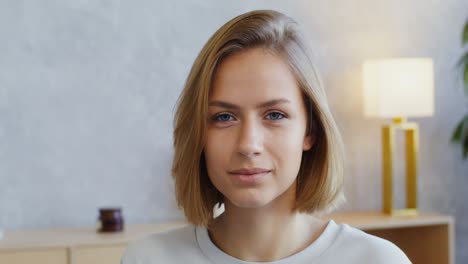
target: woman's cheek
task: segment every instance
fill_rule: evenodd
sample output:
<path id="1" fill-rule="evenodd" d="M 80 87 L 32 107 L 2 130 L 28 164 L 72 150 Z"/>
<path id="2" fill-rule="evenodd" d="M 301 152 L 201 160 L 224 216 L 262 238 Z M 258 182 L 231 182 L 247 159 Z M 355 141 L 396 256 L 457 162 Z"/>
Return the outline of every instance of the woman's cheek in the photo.
<path id="1" fill-rule="evenodd" d="M 211 159 L 216 159 L 218 160 L 226 155 L 230 148 L 231 137 L 230 137 L 228 133 L 226 133 L 219 131 L 214 131 L 208 134 L 207 140 L 206 144 L 207 150 Z"/>
<path id="2" fill-rule="evenodd" d="M 303 144 L 304 136 L 299 130 L 292 128 L 286 133 L 280 137 L 283 138 L 277 142 L 281 142 L 280 146 L 284 151 L 285 152 L 290 153 L 294 153 L 298 152 L 302 153 L 303 148 Z"/>

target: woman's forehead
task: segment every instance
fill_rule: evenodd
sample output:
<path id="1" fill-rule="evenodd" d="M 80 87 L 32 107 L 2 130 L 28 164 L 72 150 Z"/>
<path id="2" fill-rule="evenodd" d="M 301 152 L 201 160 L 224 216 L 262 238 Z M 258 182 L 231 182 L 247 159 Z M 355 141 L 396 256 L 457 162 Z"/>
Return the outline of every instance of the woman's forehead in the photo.
<path id="1" fill-rule="evenodd" d="M 210 91 L 210 100 L 238 100 L 242 99 L 244 101 L 249 99 L 256 102 L 284 98 L 290 101 L 294 101 L 300 98 L 300 90 L 295 77 L 285 62 L 279 57 L 269 52 L 266 52 L 261 49 L 254 49 L 230 56 L 218 66 Z"/>

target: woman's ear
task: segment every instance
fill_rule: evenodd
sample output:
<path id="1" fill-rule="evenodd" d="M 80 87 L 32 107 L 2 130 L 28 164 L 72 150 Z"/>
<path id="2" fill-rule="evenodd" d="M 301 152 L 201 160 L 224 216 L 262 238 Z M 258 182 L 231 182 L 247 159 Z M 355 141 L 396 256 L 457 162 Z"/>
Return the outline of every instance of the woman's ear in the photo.
<path id="1" fill-rule="evenodd" d="M 311 149 L 315 142 L 315 137 L 312 133 L 308 133 L 304 138 L 303 147 L 303 151 L 307 151 Z"/>

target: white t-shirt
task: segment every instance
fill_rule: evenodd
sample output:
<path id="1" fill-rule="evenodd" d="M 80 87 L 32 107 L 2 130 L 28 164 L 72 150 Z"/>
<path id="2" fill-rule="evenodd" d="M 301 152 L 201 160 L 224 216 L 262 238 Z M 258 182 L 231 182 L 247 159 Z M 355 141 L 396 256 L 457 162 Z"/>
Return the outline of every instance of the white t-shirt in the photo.
<path id="1" fill-rule="evenodd" d="M 211 241 L 206 228 L 196 227 L 191 225 L 150 235 L 130 243 L 122 258 L 122 264 L 148 264 L 159 263 L 170 264 L 174 263 L 191 264 L 252 264 L 256 263 L 269 264 L 339 264 L 343 263 L 350 264 L 404 264 L 411 263 L 405 254 L 391 242 L 369 234 L 345 224 L 337 224 L 331 219 L 322 234 L 311 244 L 300 252 L 280 260 L 269 262 L 248 262 L 232 257 L 221 250 Z"/>

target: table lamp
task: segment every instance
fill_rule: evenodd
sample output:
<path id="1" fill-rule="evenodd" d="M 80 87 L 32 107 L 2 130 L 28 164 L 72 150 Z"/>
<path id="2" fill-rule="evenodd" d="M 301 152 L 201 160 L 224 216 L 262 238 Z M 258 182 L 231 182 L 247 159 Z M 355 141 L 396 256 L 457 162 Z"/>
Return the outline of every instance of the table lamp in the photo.
<path id="1" fill-rule="evenodd" d="M 433 64 L 431 58 L 389 58 L 391 59 L 372 60 L 366 61 L 363 66 L 363 76 L 364 114 L 369 117 L 392 118 L 393 122 L 382 128 L 382 200 L 383 213 L 393 215 L 417 215 L 417 185 L 418 163 L 419 131 L 417 123 L 407 121 L 406 117 L 422 117 L 434 115 L 434 89 Z M 395 148 L 395 134 L 397 130 L 405 131 L 406 173 L 406 208 L 395 208 L 394 201 L 393 164 Z"/>

